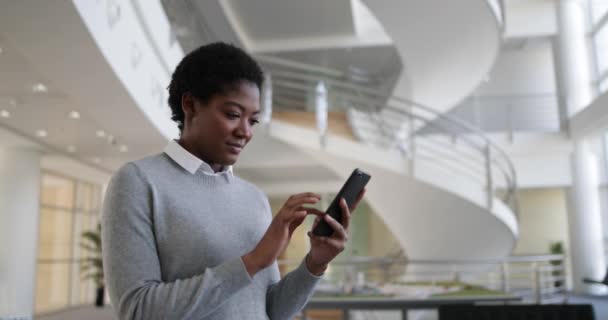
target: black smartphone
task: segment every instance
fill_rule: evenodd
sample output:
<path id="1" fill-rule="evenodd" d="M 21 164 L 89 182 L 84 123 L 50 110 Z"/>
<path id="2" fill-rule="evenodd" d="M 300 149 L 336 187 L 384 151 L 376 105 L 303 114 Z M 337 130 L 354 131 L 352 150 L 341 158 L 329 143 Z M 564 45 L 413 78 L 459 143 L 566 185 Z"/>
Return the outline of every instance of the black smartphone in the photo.
<path id="1" fill-rule="evenodd" d="M 328 214 L 341 224 L 342 222 L 342 211 L 340 205 L 340 199 L 344 198 L 349 208 L 351 209 L 359 194 L 370 180 L 371 176 L 357 168 L 352 173 L 331 203 L 325 213 Z M 313 234 L 320 236 L 330 236 L 335 231 L 325 220 L 321 220 L 313 230 Z"/>

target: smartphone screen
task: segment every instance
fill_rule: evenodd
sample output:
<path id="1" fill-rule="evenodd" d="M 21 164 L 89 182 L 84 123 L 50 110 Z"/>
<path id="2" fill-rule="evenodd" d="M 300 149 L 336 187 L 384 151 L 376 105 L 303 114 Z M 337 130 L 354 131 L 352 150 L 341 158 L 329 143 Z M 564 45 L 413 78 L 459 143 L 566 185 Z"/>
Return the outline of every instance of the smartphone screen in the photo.
<path id="1" fill-rule="evenodd" d="M 342 222 L 342 210 L 339 204 L 341 198 L 344 198 L 349 208 L 351 209 L 358 196 L 370 179 L 372 177 L 358 168 L 352 171 L 352 173 L 331 203 L 325 213 L 328 214 L 341 224 Z M 330 236 L 334 231 L 332 227 L 324 220 L 321 220 L 313 230 L 313 234 L 320 236 Z"/>

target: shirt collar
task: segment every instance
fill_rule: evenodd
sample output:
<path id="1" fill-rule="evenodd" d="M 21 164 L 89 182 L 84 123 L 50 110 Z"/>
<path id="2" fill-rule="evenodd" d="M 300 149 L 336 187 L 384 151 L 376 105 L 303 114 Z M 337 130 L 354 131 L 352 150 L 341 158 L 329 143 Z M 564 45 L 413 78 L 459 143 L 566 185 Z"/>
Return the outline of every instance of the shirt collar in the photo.
<path id="1" fill-rule="evenodd" d="M 175 140 L 170 140 L 166 147 L 165 146 L 164 152 L 172 159 L 191 174 L 195 174 L 200 168 L 204 174 L 211 175 L 218 175 L 226 173 L 232 176 L 233 172 L 232 166 L 224 166 L 220 172 L 214 172 L 210 165 L 200 159 L 188 151 L 184 148 Z"/>

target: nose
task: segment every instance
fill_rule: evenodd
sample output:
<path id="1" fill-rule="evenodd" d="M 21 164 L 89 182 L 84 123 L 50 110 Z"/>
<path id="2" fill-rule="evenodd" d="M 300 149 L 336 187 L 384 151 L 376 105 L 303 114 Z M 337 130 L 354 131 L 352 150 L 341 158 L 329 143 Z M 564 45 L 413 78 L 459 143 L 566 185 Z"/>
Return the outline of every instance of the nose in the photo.
<path id="1" fill-rule="evenodd" d="M 237 127 L 235 131 L 235 135 L 240 138 L 245 140 L 247 142 L 252 138 L 253 132 L 253 128 L 252 126 L 247 119 L 243 119 L 243 120 L 239 122 L 239 126 Z"/>

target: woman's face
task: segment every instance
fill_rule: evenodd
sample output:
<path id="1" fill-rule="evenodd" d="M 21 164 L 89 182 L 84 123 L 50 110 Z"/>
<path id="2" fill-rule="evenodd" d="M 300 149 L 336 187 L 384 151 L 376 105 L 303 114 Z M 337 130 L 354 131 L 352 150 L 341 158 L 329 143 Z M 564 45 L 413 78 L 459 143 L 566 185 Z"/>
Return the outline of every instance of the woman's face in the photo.
<path id="1" fill-rule="evenodd" d="M 190 151 L 217 170 L 222 166 L 231 165 L 236 162 L 240 153 L 253 136 L 253 128 L 259 121 L 260 108 L 259 104 L 260 94 L 259 89 L 255 84 L 248 82 L 242 82 L 222 95 L 214 95 L 206 104 L 189 95 L 181 99 L 185 114 L 185 124 L 181 140 L 189 147 Z"/>

